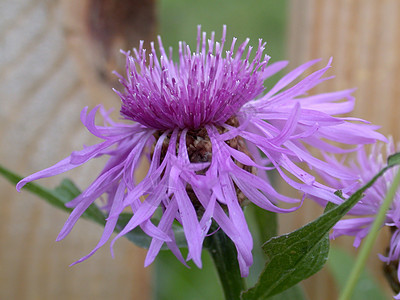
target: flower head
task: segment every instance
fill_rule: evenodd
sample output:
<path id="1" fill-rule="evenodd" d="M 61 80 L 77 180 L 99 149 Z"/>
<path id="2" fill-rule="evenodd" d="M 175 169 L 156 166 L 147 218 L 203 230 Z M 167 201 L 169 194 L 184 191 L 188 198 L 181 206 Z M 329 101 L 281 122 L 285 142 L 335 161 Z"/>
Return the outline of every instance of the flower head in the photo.
<path id="1" fill-rule="evenodd" d="M 129 208 L 134 215 L 112 242 L 139 226 L 152 238 L 145 265 L 151 264 L 164 242 L 178 258 L 185 263 L 175 240 L 172 224 L 175 220 L 183 227 L 189 250 L 187 260 L 192 259 L 200 268 L 202 246 L 212 222 L 216 222 L 235 244 L 242 276 L 247 276 L 249 267 L 252 263 L 252 238 L 242 211 L 246 199 L 267 210 L 274 212 L 289 212 L 298 208 L 283 209 L 277 206 L 280 201 L 299 204 L 300 200 L 284 196 L 277 192 L 268 180 L 265 171 L 275 169 L 290 186 L 306 194 L 331 197 L 326 187 L 316 181 L 314 177 L 297 164 L 302 161 L 309 168 L 319 169 L 334 177 L 349 180 L 355 177 L 311 155 L 305 146 L 309 145 L 325 152 L 341 153 L 349 151 L 333 145 L 329 141 L 355 145 L 371 143 L 384 138 L 375 131 L 375 127 L 362 120 L 336 117 L 332 115 L 351 112 L 354 102 L 351 90 L 308 96 L 306 92 L 328 78 L 321 78 L 329 68 L 331 61 L 324 68 L 313 73 L 295 84 L 290 84 L 318 60 L 308 62 L 289 73 L 264 95 L 263 81 L 286 66 L 286 61 L 267 65 L 269 57 L 263 54 L 265 44 L 260 40 L 253 60 L 250 59 L 252 48 L 247 46 L 248 39 L 235 50 L 236 38 L 225 52 L 225 26 L 220 43 L 215 42 L 213 32 L 209 41 L 199 27 L 196 53 L 192 53 L 188 45 L 180 42 L 178 63 L 173 63 L 171 52 L 167 56 L 159 37 L 159 59 L 152 43 L 151 52 L 147 57 L 142 42 L 132 57 L 127 52 L 127 78 L 118 75 L 125 91 L 117 92 L 122 101 L 121 114 L 125 119 L 132 120 L 131 124 L 114 123 L 100 105 L 100 112 L 106 122 L 105 126 L 96 126 L 94 120 L 99 106 L 88 113 L 86 108 L 82 111 L 81 120 L 90 132 L 105 141 L 76 152 L 49 168 L 29 176 L 18 184 L 18 189 L 30 181 L 58 174 L 81 165 L 92 158 L 107 155 L 109 159 L 101 173 L 81 195 L 66 205 L 74 209 L 59 235 L 58 240 L 65 237 L 85 210 L 101 195 L 107 194 L 108 203 L 104 208 L 108 215 L 104 232 L 98 245 L 79 262 L 89 257 L 110 238 L 121 212 Z M 134 174 L 143 155 L 149 160 L 150 166 L 144 179 L 139 183 L 134 180 Z M 158 208 L 162 209 L 162 217 L 157 225 L 151 221 Z"/>
<path id="2" fill-rule="evenodd" d="M 228 51 L 224 51 L 226 28 L 225 26 L 221 43 L 214 41 L 214 32 L 208 42 L 204 33 L 202 38 L 199 30 L 196 52 L 192 53 L 190 47 L 183 42 L 179 42 L 179 61 L 177 65 L 172 59 L 172 49 L 167 56 L 160 37 L 158 39 L 161 56 L 158 60 L 154 43 L 151 43 L 151 52 L 148 57 L 141 41 L 138 51 L 134 49 L 134 56 L 130 56 L 130 52 L 126 53 L 126 73 L 127 79 L 119 75 L 121 83 L 125 86 L 125 91 L 121 93 L 116 91 L 122 100 L 121 113 L 127 119 L 138 122 L 148 127 L 161 130 L 180 128 L 198 129 L 203 128 L 208 124 L 223 124 L 231 117 L 236 114 L 243 105 L 257 96 L 264 90 L 263 82 L 267 76 L 264 72 L 270 57 L 263 54 L 265 44 L 261 39 L 253 61 L 248 61 L 253 47 L 246 49 L 249 39 L 242 43 L 235 53 L 236 38 L 234 39 Z M 245 59 L 241 58 L 245 53 Z"/>
<path id="3" fill-rule="evenodd" d="M 335 238 L 342 235 L 355 236 L 353 247 L 358 247 L 365 236 L 367 236 L 378 212 L 392 183 L 398 168 L 395 167 L 389 170 L 372 185 L 365 193 L 362 199 L 353 207 L 349 213 L 353 217 L 339 221 L 334 227 L 330 238 Z M 358 177 L 356 180 L 336 180 L 332 178 L 328 178 L 329 184 L 333 189 L 341 190 L 345 197 L 352 194 L 367 183 L 381 170 L 386 166 L 387 157 L 395 153 L 395 146 L 391 137 L 384 153 L 383 150 L 383 143 L 374 144 L 369 154 L 367 154 L 364 148 L 357 152 L 357 159 L 350 162 L 348 166 L 343 163 L 336 160 L 331 156 L 331 164 Z M 397 264 L 397 282 L 400 281 L 400 268 L 398 268 L 398 263 L 400 259 L 400 191 L 397 191 L 390 208 L 387 212 L 384 226 L 389 226 L 392 236 L 388 250 L 387 257 L 379 255 L 380 259 L 389 265 L 390 263 Z M 394 299 L 400 299 L 400 294 L 398 294 Z M 400 144 L 396 147 L 400 150 Z"/>

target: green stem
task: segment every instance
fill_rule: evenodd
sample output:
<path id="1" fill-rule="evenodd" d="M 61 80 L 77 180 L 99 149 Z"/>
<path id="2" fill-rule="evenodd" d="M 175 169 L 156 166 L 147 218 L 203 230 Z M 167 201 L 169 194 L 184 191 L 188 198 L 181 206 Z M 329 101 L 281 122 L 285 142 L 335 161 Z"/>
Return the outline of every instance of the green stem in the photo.
<path id="1" fill-rule="evenodd" d="M 369 256 L 380 229 L 382 225 L 385 220 L 387 210 L 389 209 L 398 187 L 400 183 L 400 169 L 394 179 L 390 188 L 387 193 L 385 198 L 375 219 L 370 230 L 370 231 L 363 244 L 354 266 L 344 289 L 339 299 L 340 300 L 350 300 L 361 273 L 364 267 Z"/>
<path id="2" fill-rule="evenodd" d="M 245 284 L 244 280 L 241 276 L 237 259 L 237 252 L 233 243 L 220 228 L 217 232 L 208 237 L 205 242 L 205 247 L 208 249 L 216 267 L 225 295 L 225 299 L 234 300 L 239 300 L 241 292 L 245 289 Z M 214 223 L 210 230 L 213 231 L 217 228 Z"/>

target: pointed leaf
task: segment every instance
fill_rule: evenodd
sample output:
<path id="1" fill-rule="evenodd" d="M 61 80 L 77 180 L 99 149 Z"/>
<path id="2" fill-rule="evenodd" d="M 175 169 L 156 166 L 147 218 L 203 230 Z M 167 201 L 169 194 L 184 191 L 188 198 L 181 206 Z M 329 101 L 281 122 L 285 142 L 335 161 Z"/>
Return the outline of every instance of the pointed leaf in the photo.
<path id="1" fill-rule="evenodd" d="M 396 165 L 399 165 L 400 163 L 400 152 L 393 154 L 388 157 L 387 159 L 387 163 L 389 167 Z"/>
<path id="2" fill-rule="evenodd" d="M 64 205 L 67 201 L 64 194 L 61 198 L 54 193 L 54 192 L 35 183 L 31 182 L 27 184 L 22 188 L 38 196 L 46 201 L 50 204 L 64 210 L 68 212 L 72 212 L 72 209 L 68 208 Z M 0 175 L 1 175 L 14 185 L 15 185 L 24 178 L 5 168 L 0 165 Z"/>

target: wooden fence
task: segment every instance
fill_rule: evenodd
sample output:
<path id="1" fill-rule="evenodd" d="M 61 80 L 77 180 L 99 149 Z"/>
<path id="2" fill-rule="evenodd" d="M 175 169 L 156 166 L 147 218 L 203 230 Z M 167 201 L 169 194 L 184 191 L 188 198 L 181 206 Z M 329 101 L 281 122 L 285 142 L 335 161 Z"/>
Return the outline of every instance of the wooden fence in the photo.
<path id="1" fill-rule="evenodd" d="M 80 124 L 79 115 L 82 108 L 102 103 L 110 107 L 120 99 L 109 90 L 113 83 L 108 76 L 110 69 L 118 68 L 119 47 L 129 48 L 140 39 L 147 39 L 154 29 L 154 1 L 101 1 L 19 0 L 15 1 L 2 1 L 0 13 L 0 156 L 2 164 L 25 175 L 49 166 L 66 156 L 72 151 L 81 149 L 83 144 L 96 142 Z M 150 268 L 143 269 L 145 251 L 122 239 L 116 246 L 116 258 L 112 259 L 107 246 L 99 250 L 94 257 L 82 264 L 71 267 L 67 266 L 92 250 L 101 236 L 102 227 L 80 219 L 70 235 L 64 241 L 55 243 L 55 239 L 67 215 L 26 192 L 18 194 L 13 186 L 1 178 L 0 183 L 1 198 L 0 221 L 0 299 L 150 299 Z M 83 188 L 96 177 L 98 163 L 69 173 Z M 53 187 L 61 177 L 41 182 Z"/>

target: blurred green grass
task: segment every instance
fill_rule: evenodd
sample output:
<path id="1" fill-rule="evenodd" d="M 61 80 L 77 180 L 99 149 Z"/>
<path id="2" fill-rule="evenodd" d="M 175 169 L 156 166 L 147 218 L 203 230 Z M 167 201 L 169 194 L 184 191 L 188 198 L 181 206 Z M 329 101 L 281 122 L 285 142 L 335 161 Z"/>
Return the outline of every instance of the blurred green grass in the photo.
<path id="1" fill-rule="evenodd" d="M 222 25 L 227 24 L 227 42 L 231 41 L 232 37 L 237 37 L 239 43 L 249 36 L 251 45 L 257 47 L 259 37 L 267 42 L 266 53 L 271 56 L 271 62 L 285 59 L 287 12 L 287 0 L 249 0 L 245 1 L 239 0 L 205 0 L 201 1 L 187 0 L 160 0 L 158 4 L 158 12 L 159 32 L 163 39 L 164 47 L 172 46 L 177 54 L 178 41 L 186 41 L 194 51 L 196 43 L 197 25 L 202 25 L 202 30 L 208 33 L 215 31 L 217 40 L 221 37 Z M 223 294 L 217 275 L 210 257 L 207 251 L 203 251 L 203 269 L 199 269 L 190 262 L 191 269 L 187 269 L 168 251 L 162 251 L 157 257 L 153 271 L 154 275 L 153 298 L 159 300 L 180 300 L 223 299 Z M 251 270 L 250 283 L 254 283 L 264 264 L 260 247 L 261 241 L 255 236 L 254 264 Z M 266 86 L 271 86 L 276 80 L 277 76 L 267 81 Z"/>

